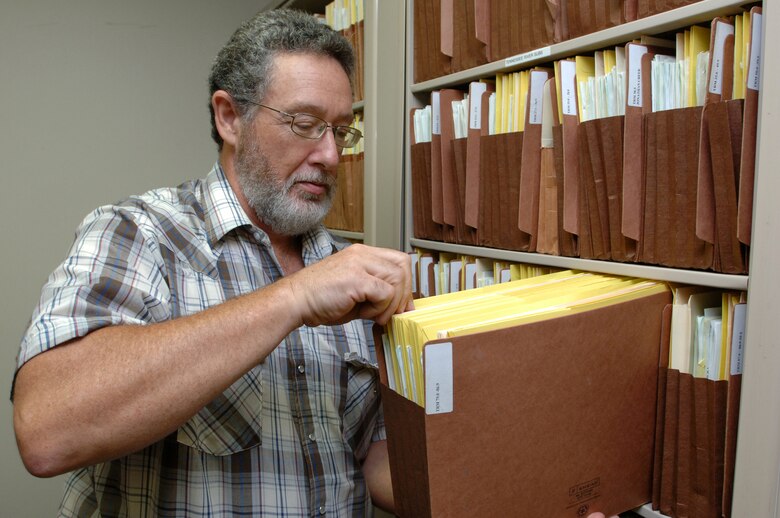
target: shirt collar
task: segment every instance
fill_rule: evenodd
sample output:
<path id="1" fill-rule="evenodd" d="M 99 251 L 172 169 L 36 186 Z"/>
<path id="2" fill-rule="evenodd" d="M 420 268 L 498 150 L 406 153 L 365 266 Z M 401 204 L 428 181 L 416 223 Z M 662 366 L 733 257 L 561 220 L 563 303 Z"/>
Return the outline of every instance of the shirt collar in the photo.
<path id="1" fill-rule="evenodd" d="M 248 216 L 244 211 L 235 193 L 230 185 L 220 164 L 216 162 L 205 180 L 205 223 L 211 247 L 215 247 L 226 234 L 239 227 L 252 225 Z"/>
<path id="2" fill-rule="evenodd" d="M 206 178 L 206 209 L 205 222 L 211 247 L 216 247 L 221 240 L 230 232 L 239 227 L 248 227 L 260 233 L 262 243 L 267 246 L 271 246 L 267 235 L 263 230 L 256 227 L 245 212 L 227 179 L 218 160 Z M 344 248 L 348 243 L 337 242 L 322 224 L 302 235 L 304 263 L 308 265 L 324 258 Z"/>

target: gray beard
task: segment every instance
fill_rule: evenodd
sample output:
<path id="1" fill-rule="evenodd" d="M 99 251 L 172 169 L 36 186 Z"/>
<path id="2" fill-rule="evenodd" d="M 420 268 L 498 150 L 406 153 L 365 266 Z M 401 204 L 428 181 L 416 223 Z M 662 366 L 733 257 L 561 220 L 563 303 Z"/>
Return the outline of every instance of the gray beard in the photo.
<path id="1" fill-rule="evenodd" d="M 332 175 L 320 170 L 313 170 L 296 173 L 284 180 L 280 180 L 280 175 L 270 167 L 266 156 L 255 142 L 254 135 L 246 135 L 251 144 L 242 141 L 238 147 L 235 165 L 239 184 L 250 206 L 255 212 L 259 220 L 270 227 L 273 232 L 280 235 L 293 236 L 304 234 L 320 225 L 330 209 L 336 188 L 336 182 Z M 305 192 L 292 193 L 295 182 L 308 181 L 326 185 L 326 193 L 323 199 Z"/>

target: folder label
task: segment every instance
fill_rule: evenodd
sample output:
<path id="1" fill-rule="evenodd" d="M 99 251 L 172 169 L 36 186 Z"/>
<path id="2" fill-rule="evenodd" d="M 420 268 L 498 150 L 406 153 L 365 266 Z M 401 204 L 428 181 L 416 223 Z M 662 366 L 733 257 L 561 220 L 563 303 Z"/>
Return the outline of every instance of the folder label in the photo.
<path id="1" fill-rule="evenodd" d="M 425 398 L 426 414 L 430 415 L 435 414 L 449 413 L 453 411 L 453 381 L 452 342 L 444 342 L 426 346 L 424 350 L 425 382 Z"/>
<path id="2" fill-rule="evenodd" d="M 482 105 L 481 101 L 482 95 L 487 91 L 487 83 L 478 82 L 472 84 L 470 88 L 470 94 L 473 98 L 470 104 L 469 124 L 469 128 L 475 130 L 481 130 L 482 110 Z"/>
<path id="3" fill-rule="evenodd" d="M 575 62 L 567 60 L 560 61 L 561 83 L 561 88 L 562 110 L 564 115 L 578 116 L 576 96 L 576 66 Z"/>
<path id="4" fill-rule="evenodd" d="M 642 107 L 643 92 L 642 85 L 642 71 L 641 66 L 642 56 L 648 52 L 647 47 L 641 45 L 629 44 L 628 49 L 629 54 L 628 86 L 627 105 L 634 107 Z"/>
<path id="5" fill-rule="evenodd" d="M 749 69 L 747 81 L 747 87 L 752 90 L 759 91 L 760 79 L 761 41 L 762 19 L 762 15 L 758 13 L 753 13 L 751 17 L 751 41 Z"/>
<path id="6" fill-rule="evenodd" d="M 440 93 L 436 91 L 432 93 L 432 134 L 437 135 L 441 135 L 441 121 L 440 98 Z"/>
<path id="7" fill-rule="evenodd" d="M 551 56 L 551 46 L 540 48 L 521 54 L 506 58 L 504 65 L 504 69 L 533 60 L 540 58 Z"/>
<path id="8" fill-rule="evenodd" d="M 718 95 L 722 94 L 723 85 L 724 63 L 726 39 L 728 35 L 733 35 L 735 30 L 733 25 L 723 22 L 716 23 L 714 47 L 713 51 L 712 68 L 710 75 L 709 93 Z"/>
<path id="9" fill-rule="evenodd" d="M 528 120 L 529 124 L 537 125 L 542 124 L 542 112 L 544 85 L 548 78 L 547 72 L 541 71 L 531 71 L 531 80 L 529 100 L 528 111 L 529 118 Z"/>
<path id="10" fill-rule="evenodd" d="M 743 373 L 744 341 L 746 318 L 746 304 L 743 303 L 735 305 L 734 310 L 732 329 L 731 364 L 731 375 L 740 375 Z"/>

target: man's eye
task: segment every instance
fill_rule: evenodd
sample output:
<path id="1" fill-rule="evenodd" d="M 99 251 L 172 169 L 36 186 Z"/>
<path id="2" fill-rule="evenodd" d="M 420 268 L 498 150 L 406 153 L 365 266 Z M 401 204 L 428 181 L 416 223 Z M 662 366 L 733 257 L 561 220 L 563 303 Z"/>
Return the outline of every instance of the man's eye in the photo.
<path id="1" fill-rule="evenodd" d="M 313 122 L 309 121 L 297 121 L 296 119 L 295 124 L 296 128 L 304 130 L 313 128 L 315 125 Z"/>

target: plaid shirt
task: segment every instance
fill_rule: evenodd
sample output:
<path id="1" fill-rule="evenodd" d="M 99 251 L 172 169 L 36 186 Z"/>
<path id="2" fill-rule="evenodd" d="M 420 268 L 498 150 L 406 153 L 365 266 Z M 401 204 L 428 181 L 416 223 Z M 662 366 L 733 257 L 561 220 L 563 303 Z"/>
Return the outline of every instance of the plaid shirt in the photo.
<path id="1" fill-rule="evenodd" d="M 302 327 L 290 334 L 273 353 L 165 439 L 124 458 L 75 471 L 69 476 L 59 516 L 195 517 L 274 516 L 371 516 L 370 499 L 360 467 L 371 442 L 386 438 L 378 395 L 374 348 L 368 322 L 356 321 L 339 326 Z M 266 234 L 251 224 L 217 164 L 205 179 L 189 182 L 174 189 L 158 189 L 113 206 L 100 207 L 82 222 L 68 258 L 50 276 L 21 345 L 18 367 L 39 353 L 104 326 L 120 324 L 143 325 L 192 314 L 273 282 L 283 275 Z M 303 260 L 308 266 L 344 247 L 321 227 L 303 237 Z"/>

